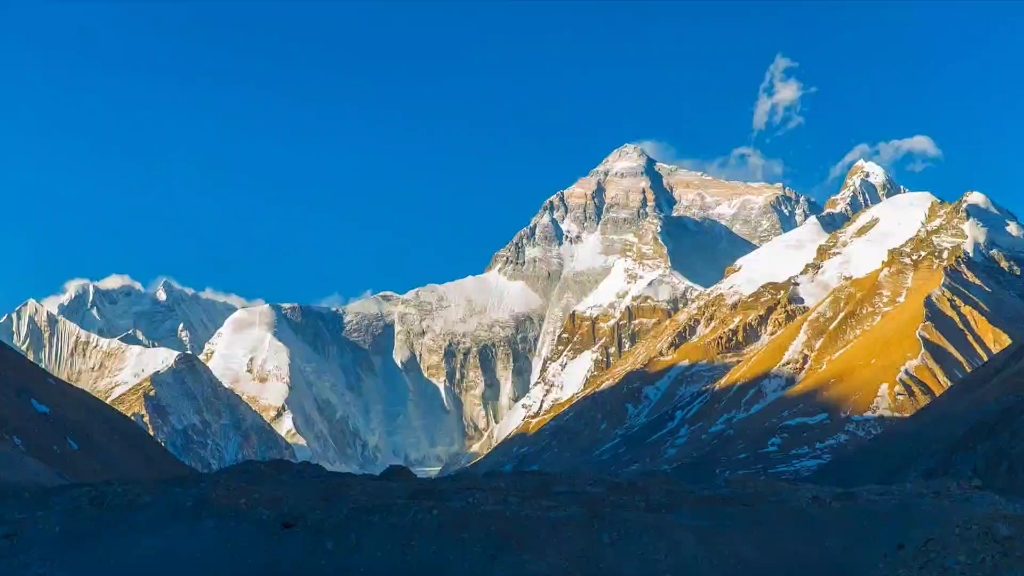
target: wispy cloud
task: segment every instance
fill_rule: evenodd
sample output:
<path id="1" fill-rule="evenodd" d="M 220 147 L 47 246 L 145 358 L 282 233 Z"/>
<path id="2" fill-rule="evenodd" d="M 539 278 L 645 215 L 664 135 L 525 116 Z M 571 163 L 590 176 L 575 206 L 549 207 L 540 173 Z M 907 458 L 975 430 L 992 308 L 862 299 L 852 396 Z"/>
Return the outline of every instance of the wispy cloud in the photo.
<path id="1" fill-rule="evenodd" d="M 49 296 L 39 302 L 50 311 L 55 312 L 64 299 L 78 290 L 91 285 L 102 290 L 113 290 L 125 287 L 130 287 L 139 292 L 154 292 L 162 281 L 166 281 L 181 290 L 189 294 L 197 294 L 204 298 L 228 303 L 239 308 L 265 304 L 262 300 L 249 300 L 235 294 L 227 293 L 208 288 L 198 292 L 175 281 L 168 277 L 159 277 L 144 288 L 142 284 L 127 275 L 119 274 L 114 274 L 97 281 L 81 278 L 73 279 L 65 283 L 60 293 Z"/>
<path id="2" fill-rule="evenodd" d="M 798 63 L 778 53 L 769 67 L 759 88 L 752 121 L 752 128 L 754 136 L 767 129 L 777 128 L 776 135 L 786 132 L 804 123 L 805 119 L 801 114 L 801 100 L 805 95 L 815 92 L 817 88 L 805 86 L 798 78 L 786 73 L 788 69 L 799 67 Z"/>
<path id="3" fill-rule="evenodd" d="M 851 166 L 858 160 L 862 159 L 872 161 L 891 169 L 904 160 L 909 160 L 905 168 L 914 172 L 919 172 L 932 164 L 927 161 L 941 159 L 943 153 L 931 137 L 924 135 L 916 135 L 912 137 L 881 142 L 874 144 L 861 143 L 855 146 L 838 162 L 829 171 L 829 181 L 834 180 L 846 173 Z"/>
<path id="4" fill-rule="evenodd" d="M 197 294 L 201 297 L 208 299 L 227 303 L 239 308 L 264 305 L 266 302 L 261 299 L 247 299 L 236 294 L 224 292 L 208 287 L 198 292 L 191 288 L 183 285 L 172 278 L 167 276 L 162 276 L 154 280 L 147 289 L 150 292 L 154 292 L 162 281 L 168 282 L 177 288 L 189 294 Z"/>
<path id="5" fill-rule="evenodd" d="M 322 299 L 315 304 L 318 306 L 333 308 L 340 308 L 357 301 L 371 297 L 374 293 L 370 290 L 367 290 L 362 293 L 354 297 L 346 297 L 336 292 Z"/>
<path id="6" fill-rule="evenodd" d="M 728 180 L 779 182 L 784 171 L 784 162 L 779 159 L 766 157 L 762 152 L 750 146 L 743 146 L 735 148 L 727 155 L 712 159 L 691 159 L 681 157 L 670 144 L 655 140 L 645 140 L 637 143 L 648 155 L 662 163 L 675 165 L 704 173 L 717 178 Z"/>
<path id="7" fill-rule="evenodd" d="M 779 53 L 769 67 L 759 88 L 752 123 L 753 132 L 750 144 L 734 148 L 729 154 L 710 159 L 695 159 L 682 157 L 670 144 L 656 140 L 646 140 L 637 143 L 652 157 L 659 161 L 702 172 L 717 178 L 730 180 L 780 182 L 785 170 L 785 164 L 781 159 L 769 157 L 754 145 L 754 141 L 760 132 L 773 129 L 775 135 L 784 133 L 804 123 L 804 118 L 801 114 L 801 97 L 816 91 L 814 87 L 808 87 L 788 72 L 799 64 Z"/>
<path id="8" fill-rule="evenodd" d="M 55 311 L 67 294 L 73 293 L 79 289 L 91 284 L 101 289 L 110 290 L 128 286 L 140 291 L 144 290 L 142 284 L 136 281 L 127 275 L 121 274 L 113 274 L 98 281 L 94 281 L 84 278 L 76 278 L 65 282 L 60 293 L 54 294 L 44 298 L 40 302 L 42 306 L 51 311 Z"/>

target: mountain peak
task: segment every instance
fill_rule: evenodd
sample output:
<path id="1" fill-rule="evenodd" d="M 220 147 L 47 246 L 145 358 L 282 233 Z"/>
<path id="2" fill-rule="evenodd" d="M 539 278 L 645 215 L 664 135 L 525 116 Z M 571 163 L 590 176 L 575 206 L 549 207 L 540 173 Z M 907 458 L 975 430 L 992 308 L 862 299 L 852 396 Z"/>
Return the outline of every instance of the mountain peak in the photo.
<path id="1" fill-rule="evenodd" d="M 597 169 L 611 173 L 633 173 L 644 170 L 649 163 L 653 163 L 652 158 L 644 151 L 642 147 L 636 144 L 629 143 L 621 146 L 612 151 L 598 166 Z"/>
<path id="2" fill-rule="evenodd" d="M 160 301 L 165 301 L 174 296 L 171 295 L 182 293 L 186 295 L 195 295 L 195 290 L 181 285 L 169 278 L 164 277 L 160 279 L 152 291 L 155 298 Z"/>
<path id="3" fill-rule="evenodd" d="M 852 216 L 864 209 L 877 204 L 889 197 L 902 193 L 906 191 L 902 186 L 898 185 L 888 172 L 879 164 L 865 159 L 861 159 L 853 164 L 846 177 L 839 192 L 825 203 L 825 213 L 841 213 Z"/>

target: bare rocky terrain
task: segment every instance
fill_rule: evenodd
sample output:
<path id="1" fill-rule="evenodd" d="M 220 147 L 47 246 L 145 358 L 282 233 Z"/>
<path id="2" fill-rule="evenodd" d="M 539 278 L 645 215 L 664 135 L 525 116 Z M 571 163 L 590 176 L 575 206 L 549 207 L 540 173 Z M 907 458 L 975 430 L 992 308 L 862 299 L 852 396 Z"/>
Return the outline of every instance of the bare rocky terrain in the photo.
<path id="1" fill-rule="evenodd" d="M 1019 502 L 961 484 L 941 483 L 850 490 L 799 484 L 753 482 L 694 487 L 667 473 L 617 479 L 532 473 L 463 474 L 431 480 L 388 474 L 388 478 L 333 473 L 311 464 L 249 462 L 207 475 L 144 482 L 74 485 L 40 489 L 7 489 L 0 497 L 0 561 L 4 574 L 218 575 L 311 574 L 708 574 L 1024 574 L 1024 509 Z"/>

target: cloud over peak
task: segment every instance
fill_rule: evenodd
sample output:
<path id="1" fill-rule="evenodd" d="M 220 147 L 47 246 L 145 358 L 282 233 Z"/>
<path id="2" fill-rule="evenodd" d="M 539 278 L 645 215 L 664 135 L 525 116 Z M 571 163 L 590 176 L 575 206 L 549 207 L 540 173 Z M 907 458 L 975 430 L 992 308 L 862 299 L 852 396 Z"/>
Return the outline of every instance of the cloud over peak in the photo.
<path id="1" fill-rule="evenodd" d="M 315 304 L 318 306 L 332 308 L 340 308 L 352 303 L 372 297 L 374 293 L 370 290 L 367 290 L 360 294 L 351 298 L 343 296 L 339 293 L 336 292 L 322 299 Z"/>
<path id="2" fill-rule="evenodd" d="M 861 143 L 855 146 L 838 162 L 829 171 L 829 181 L 835 180 L 847 172 L 850 167 L 858 160 L 862 159 L 875 162 L 890 169 L 905 159 L 911 160 L 904 168 L 914 172 L 919 172 L 931 165 L 928 161 L 942 159 L 942 152 L 931 137 L 924 135 L 915 135 L 907 138 L 880 142 L 873 144 Z"/>
<path id="3" fill-rule="evenodd" d="M 208 288 L 198 292 L 175 281 L 168 277 L 159 277 L 146 287 L 129 276 L 121 274 L 114 274 L 98 281 L 94 281 L 83 278 L 72 279 L 64 284 L 60 293 L 49 296 L 41 300 L 41 304 L 50 311 L 55 313 L 66 298 L 80 290 L 91 285 L 101 290 L 114 290 L 125 287 L 130 287 L 139 292 L 154 293 L 162 282 L 166 282 L 178 289 L 190 295 L 198 295 L 203 298 L 227 303 L 239 308 L 265 304 L 262 300 L 249 300 L 235 294 L 227 293 Z"/>
<path id="4" fill-rule="evenodd" d="M 636 142 L 646 153 L 657 161 L 704 173 L 719 179 L 755 182 L 780 182 L 785 167 L 781 160 L 767 157 L 760 151 L 748 145 L 735 148 L 727 155 L 711 159 L 689 159 L 680 157 L 674 147 L 664 142 L 653 140 Z"/>

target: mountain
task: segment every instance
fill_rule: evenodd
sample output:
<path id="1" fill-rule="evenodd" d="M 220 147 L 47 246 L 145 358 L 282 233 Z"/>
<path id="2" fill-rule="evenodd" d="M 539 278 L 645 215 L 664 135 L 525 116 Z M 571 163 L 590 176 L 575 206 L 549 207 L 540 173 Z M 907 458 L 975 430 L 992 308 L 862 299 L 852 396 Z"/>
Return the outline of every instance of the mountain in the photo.
<path id="1" fill-rule="evenodd" d="M 848 450 L 839 452 L 835 459 L 815 473 L 811 478 L 821 483 L 844 486 L 876 485 L 949 478 L 971 483 L 986 489 L 1018 495 L 1024 493 L 1024 472 L 1020 464 L 1024 459 L 1024 345 L 1016 342 L 968 375 L 954 387 L 913 415 L 896 423 L 882 436 Z"/>
<path id="2" fill-rule="evenodd" d="M 292 450 L 259 415 L 222 385 L 196 356 L 166 348 L 141 346 L 99 336 L 50 311 L 34 300 L 29 300 L 12 313 L 0 318 L 0 339 L 52 374 L 85 390 L 131 417 L 150 432 L 176 456 L 199 470 L 211 470 L 244 460 L 292 457 Z"/>
<path id="3" fill-rule="evenodd" d="M 336 469 L 376 471 L 392 462 L 427 470 L 462 463 L 492 448 L 534 402 L 562 401 L 573 394 L 570 375 L 590 369 L 581 359 L 569 370 L 560 363 L 560 339 L 567 319 L 622 317 L 615 343 L 602 339 L 606 355 L 617 354 L 642 338 L 659 318 L 665 319 L 702 289 L 700 283 L 714 283 L 735 258 L 752 250 L 759 241 L 798 225 L 816 208 L 808 199 L 778 186 L 726 182 L 652 161 L 637 145 L 619 148 L 579 182 L 549 198 L 529 224 L 495 255 L 485 273 L 440 285 L 429 285 L 402 295 L 383 293 L 336 310 L 299 306 L 269 306 L 238 310 L 212 339 L 202 355 L 218 378 L 259 411 L 305 456 Z"/>
<path id="4" fill-rule="evenodd" d="M 154 409 L 140 420 L 176 453 L 204 470 L 251 457 L 291 457 L 314 460 L 337 470 L 376 471 L 394 462 L 426 470 L 462 465 L 487 451 L 527 419 L 576 395 L 580 377 L 604 370 L 725 274 L 735 260 L 782 233 L 800 226 L 821 210 L 812 200 L 782 186 L 724 181 L 652 160 L 639 146 L 625 144 L 577 182 L 547 199 L 527 226 L 496 254 L 482 274 L 443 284 L 431 284 L 404 294 L 382 293 L 338 309 L 293 305 L 257 305 L 216 297 L 165 281 L 150 291 L 126 277 L 112 277 L 100 282 L 74 281 L 43 306 L 28 303 L 0 322 L 0 333 L 33 360 L 133 415 L 140 404 L 130 400 L 153 384 L 152 374 L 174 373 L 174 390 L 206 390 L 200 395 L 174 394 L 173 410 L 180 415 L 206 414 L 212 394 L 210 373 L 179 354 L 196 354 L 219 382 L 291 443 L 295 454 L 284 454 L 278 447 L 235 449 L 217 460 L 213 455 L 226 440 L 215 428 L 224 417 L 200 416 L 189 435 L 198 445 L 186 450 L 170 438 L 170 428 L 153 425 Z M 233 405 L 227 412 L 250 423 Z"/>
<path id="5" fill-rule="evenodd" d="M 655 161 L 633 144 L 615 150 L 577 183 L 552 195 L 480 274 L 399 294 L 384 292 L 338 308 L 248 302 L 163 281 L 150 290 L 125 277 L 69 282 L 64 293 L 41 304 L 30 300 L 0 321 L 0 337 L 41 366 L 129 414 L 179 458 L 204 471 L 249 459 L 306 459 L 340 471 L 377 472 L 391 464 L 403 464 L 426 474 L 459 468 L 627 471 L 679 467 L 695 477 L 745 474 L 805 475 L 924 407 L 1000 351 L 1024 336 L 1023 229 L 1015 216 L 976 191 L 950 203 L 902 187 L 879 165 L 859 160 L 824 206 L 780 185 L 730 182 Z"/>
<path id="6" fill-rule="evenodd" d="M 161 347 L 184 352 L 199 353 L 212 335 L 234 311 L 247 302 L 235 296 L 214 294 L 209 291 L 200 293 L 164 278 L 151 290 L 145 290 L 142 285 L 125 276 L 114 275 L 98 282 L 75 280 L 67 283 L 63 293 L 46 299 L 42 304 L 50 311 L 89 332 L 102 337 L 149 347 Z"/>
<path id="7" fill-rule="evenodd" d="M 693 476 L 717 476 L 741 473 L 804 475 L 829 460 L 837 447 L 857 445 L 930 402 L 992 356 L 1022 336 L 1024 286 L 1020 276 L 1023 230 L 1015 217 L 978 192 L 970 192 L 954 203 L 944 203 L 928 193 L 908 193 L 877 165 L 859 161 L 823 212 L 738 259 L 721 281 L 703 292 L 602 371 L 570 370 L 577 392 L 569 402 L 552 403 L 529 415 L 505 441 L 475 464 L 474 469 L 589 469 L 624 470 L 679 467 Z M 576 350 L 574 358 L 585 358 L 590 352 Z"/>
<path id="8" fill-rule="evenodd" d="M 0 343 L 0 484 L 53 485 L 74 482 L 151 479 L 186 474 L 189 470 L 130 420 L 87 393 L 55 378 L 7 346 Z"/>

